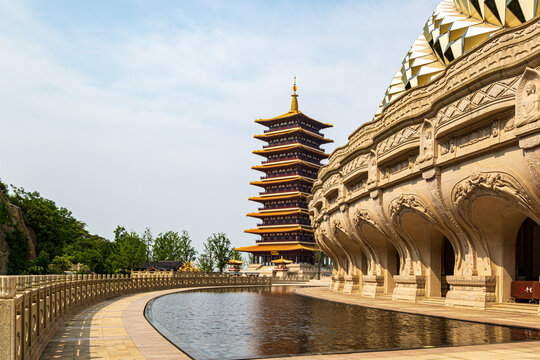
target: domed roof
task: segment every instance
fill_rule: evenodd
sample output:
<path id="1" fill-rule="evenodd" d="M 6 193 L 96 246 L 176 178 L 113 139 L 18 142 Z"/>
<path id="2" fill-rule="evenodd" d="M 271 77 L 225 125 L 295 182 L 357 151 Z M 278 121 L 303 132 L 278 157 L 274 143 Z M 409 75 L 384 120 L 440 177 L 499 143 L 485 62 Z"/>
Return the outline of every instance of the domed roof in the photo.
<path id="1" fill-rule="evenodd" d="M 419 35 L 402 61 L 401 69 L 396 72 L 375 115 L 376 118 L 382 114 L 386 105 L 408 89 L 428 83 L 443 71 L 454 60 L 488 38 L 493 34 L 505 28 L 513 27 L 530 20 L 540 14 L 540 1 L 536 0 L 443 0 L 428 19 L 424 27 L 423 34 Z"/>

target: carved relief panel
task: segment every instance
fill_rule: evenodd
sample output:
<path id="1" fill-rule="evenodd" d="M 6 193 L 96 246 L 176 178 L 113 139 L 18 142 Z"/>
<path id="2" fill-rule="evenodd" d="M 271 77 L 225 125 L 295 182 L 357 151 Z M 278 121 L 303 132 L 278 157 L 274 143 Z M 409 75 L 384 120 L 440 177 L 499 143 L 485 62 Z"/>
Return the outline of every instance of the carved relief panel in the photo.
<path id="1" fill-rule="evenodd" d="M 538 130 L 540 127 L 538 120 L 540 120 L 540 72 L 534 69 L 527 68 L 518 84 L 516 96 L 516 100 L 515 111 L 516 115 L 515 120 L 516 134 L 520 135 Z"/>

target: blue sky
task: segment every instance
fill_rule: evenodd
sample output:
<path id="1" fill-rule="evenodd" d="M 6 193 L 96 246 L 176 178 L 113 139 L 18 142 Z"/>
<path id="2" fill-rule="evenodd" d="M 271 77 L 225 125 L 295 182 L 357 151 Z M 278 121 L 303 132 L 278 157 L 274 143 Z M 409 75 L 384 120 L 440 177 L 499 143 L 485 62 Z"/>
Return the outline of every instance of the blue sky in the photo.
<path id="1" fill-rule="evenodd" d="M 40 192 L 73 212 L 77 218 L 87 223 L 91 232 L 111 238 L 116 224 L 141 232 L 148 226 L 155 235 L 168 230 L 188 230 L 199 252 L 206 238 L 213 232 L 225 232 L 236 246 L 253 244 L 257 237 L 242 232 L 258 222 L 244 215 L 258 207 L 248 199 L 260 190 L 248 184 L 261 174 L 249 168 L 263 159 L 250 153 L 264 144 L 252 137 L 264 130 L 254 119 L 272 117 L 289 111 L 292 76 L 297 75 L 300 110 L 321 121 L 335 124 L 325 134 L 336 141 L 325 148 L 328 152 L 345 143 L 349 134 L 363 123 L 371 119 L 403 57 L 438 3 L 432 0 L 398 1 L 69 1 L 0 1 L 0 132 L 0 180 Z"/>

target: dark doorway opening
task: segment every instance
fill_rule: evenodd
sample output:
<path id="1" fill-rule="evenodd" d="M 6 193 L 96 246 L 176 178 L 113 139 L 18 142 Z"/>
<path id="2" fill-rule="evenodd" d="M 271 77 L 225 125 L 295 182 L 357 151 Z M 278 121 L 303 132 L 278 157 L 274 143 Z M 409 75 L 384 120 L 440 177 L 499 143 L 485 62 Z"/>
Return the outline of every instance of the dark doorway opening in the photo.
<path id="1" fill-rule="evenodd" d="M 442 261 L 441 272 L 441 294 L 444 298 L 448 292 L 450 288 L 445 277 L 454 275 L 455 257 L 455 253 L 453 247 L 448 239 L 444 236 L 441 254 Z"/>

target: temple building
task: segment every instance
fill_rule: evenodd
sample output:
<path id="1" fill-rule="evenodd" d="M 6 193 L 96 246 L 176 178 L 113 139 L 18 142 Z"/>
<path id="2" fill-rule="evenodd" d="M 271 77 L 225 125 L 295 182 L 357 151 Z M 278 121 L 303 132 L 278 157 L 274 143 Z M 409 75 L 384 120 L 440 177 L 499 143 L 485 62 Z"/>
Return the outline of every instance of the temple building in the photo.
<path id="1" fill-rule="evenodd" d="M 349 136 L 348 142 L 334 151 L 319 172 L 308 202 L 315 237 L 319 247 L 333 259 L 332 290 L 368 297 L 386 296 L 399 301 L 435 301 L 451 306 L 492 307 L 518 300 L 540 300 L 540 2 L 523 0 L 501 1 L 443 0 L 431 15 L 398 68 L 373 119 L 357 119 L 362 125 Z"/>
<path id="2" fill-rule="evenodd" d="M 248 198 L 263 205 L 257 212 L 246 214 L 262 221 L 256 228 L 245 230 L 245 232 L 261 236 L 256 245 L 234 249 L 253 254 L 255 262 L 248 271 L 255 271 L 265 267 L 273 267 L 272 260 L 282 259 L 293 261 L 289 268 L 300 274 L 313 266 L 313 251 L 318 250 L 311 225 L 306 200 L 310 193 L 322 160 L 329 156 L 320 148 L 322 144 L 333 142 L 322 135 L 320 130 L 333 126 L 313 119 L 299 111 L 295 80 L 290 111 L 274 118 L 254 120 L 255 122 L 269 128 L 261 134 L 254 137 L 267 143 L 262 149 L 252 152 L 265 158 L 260 165 L 251 167 L 265 174 L 258 180 L 250 183 L 264 189 L 258 196 Z"/>

